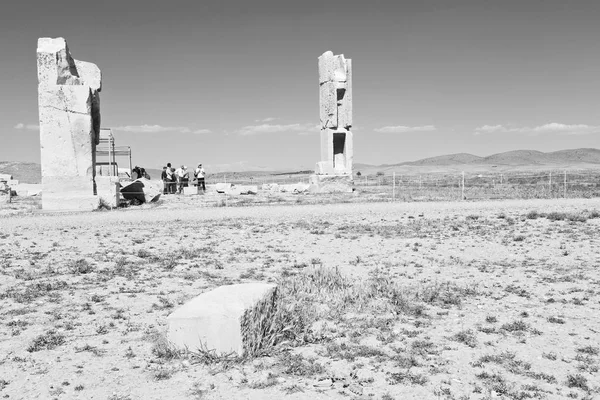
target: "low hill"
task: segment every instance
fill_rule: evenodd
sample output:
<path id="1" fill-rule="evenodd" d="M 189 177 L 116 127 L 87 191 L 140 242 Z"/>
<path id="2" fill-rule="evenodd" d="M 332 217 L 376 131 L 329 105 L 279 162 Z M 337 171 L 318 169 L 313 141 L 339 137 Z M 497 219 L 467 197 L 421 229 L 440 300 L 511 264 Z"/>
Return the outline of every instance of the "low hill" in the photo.
<path id="1" fill-rule="evenodd" d="M 569 149 L 546 153 L 534 150 L 517 150 L 493 154 L 489 156 L 482 157 L 466 153 L 462 153 L 437 156 L 414 161 L 391 164 L 380 165 L 377 167 L 386 167 L 412 165 L 415 166 L 430 166 L 463 165 L 473 164 L 480 165 L 565 165 L 584 163 L 591 164 L 600 164 L 600 149 L 588 148 L 582 148 L 578 149 Z M 368 167 L 372 167 L 367 164 L 362 164 Z"/>
<path id="2" fill-rule="evenodd" d="M 427 158 L 411 162 L 406 162 L 402 164 L 406 165 L 449 165 L 464 164 L 475 163 L 481 161 L 482 157 L 466 153 L 458 153 L 456 154 L 445 155 Z"/>
<path id="3" fill-rule="evenodd" d="M 40 164 L 35 163 L 15 162 L 8 162 L 0 161 L 0 173 L 12 175 L 14 179 L 18 180 L 23 183 L 41 183 L 41 168 Z"/>
<path id="4" fill-rule="evenodd" d="M 518 150 L 514 151 L 499 153 L 484 157 L 474 163 L 484 164 L 517 165 L 529 165 L 548 164 L 552 164 L 552 158 L 546 153 L 533 150 Z"/>

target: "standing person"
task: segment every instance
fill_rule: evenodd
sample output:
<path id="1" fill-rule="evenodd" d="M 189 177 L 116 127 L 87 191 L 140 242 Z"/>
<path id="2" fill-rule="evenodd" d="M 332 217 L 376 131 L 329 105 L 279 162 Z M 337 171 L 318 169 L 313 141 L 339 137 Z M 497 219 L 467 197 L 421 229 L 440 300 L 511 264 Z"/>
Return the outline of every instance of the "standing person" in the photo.
<path id="1" fill-rule="evenodd" d="M 188 187 L 189 177 L 189 172 L 187 168 L 187 166 L 183 166 L 183 179 L 182 177 L 183 188 Z"/>
<path id="2" fill-rule="evenodd" d="M 199 164 L 197 169 L 195 171 L 194 176 L 197 180 L 197 186 L 198 192 L 199 194 L 202 187 L 203 194 L 206 190 L 205 183 L 205 171 L 202 166 L 202 164 Z"/>
<path id="3" fill-rule="evenodd" d="M 183 189 L 184 169 L 184 165 L 181 165 L 180 167 L 176 169 L 175 174 L 177 181 L 177 193 L 180 194 L 182 193 Z"/>
<path id="4" fill-rule="evenodd" d="M 176 176 L 175 170 L 176 171 L 174 167 L 171 167 L 170 169 L 171 173 L 170 178 L 170 192 L 171 194 L 175 194 L 176 192 L 176 184 L 177 186 L 176 179 L 177 179 Z"/>
<path id="5" fill-rule="evenodd" d="M 171 166 L 171 163 L 167 163 L 166 170 L 166 177 L 167 193 L 170 194 L 174 193 L 173 186 L 172 188 L 172 183 L 174 179 L 174 175 L 173 170 Z"/>
<path id="6" fill-rule="evenodd" d="M 163 182 L 163 194 L 167 194 L 168 192 L 168 184 L 167 167 L 163 165 L 163 169 L 161 175 L 161 179 Z"/>

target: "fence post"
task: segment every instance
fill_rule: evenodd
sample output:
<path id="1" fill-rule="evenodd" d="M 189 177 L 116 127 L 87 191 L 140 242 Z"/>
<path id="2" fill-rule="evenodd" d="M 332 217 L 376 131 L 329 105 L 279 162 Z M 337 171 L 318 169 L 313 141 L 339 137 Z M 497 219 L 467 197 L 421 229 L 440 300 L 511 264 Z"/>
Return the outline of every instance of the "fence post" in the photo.
<path id="1" fill-rule="evenodd" d="M 465 184 L 465 173 L 463 170 L 462 175 L 461 196 L 461 200 L 464 200 L 465 198 L 464 194 Z"/>
<path id="2" fill-rule="evenodd" d="M 563 197 L 566 198 L 567 188 L 567 172 L 568 171 L 564 170 L 564 190 Z"/>
<path id="3" fill-rule="evenodd" d="M 392 201 L 395 201 L 395 182 L 396 184 L 395 179 L 395 172 L 393 172 L 393 186 Z"/>

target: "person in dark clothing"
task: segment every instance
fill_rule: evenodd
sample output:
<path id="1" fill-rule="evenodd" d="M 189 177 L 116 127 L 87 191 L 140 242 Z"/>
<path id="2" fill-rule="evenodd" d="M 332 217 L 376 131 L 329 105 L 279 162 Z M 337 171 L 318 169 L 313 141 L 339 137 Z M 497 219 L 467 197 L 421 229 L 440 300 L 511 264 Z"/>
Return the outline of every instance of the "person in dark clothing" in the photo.
<path id="1" fill-rule="evenodd" d="M 168 188 L 167 171 L 166 173 L 167 168 L 168 167 L 164 166 L 161 175 L 161 179 L 163 182 L 163 194 L 167 194 L 168 192 Z"/>
<path id="2" fill-rule="evenodd" d="M 171 163 L 167 163 L 166 171 L 167 177 L 167 193 L 170 194 L 174 194 L 176 190 L 176 178 L 174 172 L 175 170 L 171 167 Z"/>
<path id="3" fill-rule="evenodd" d="M 139 166 L 136 165 L 132 170 L 132 179 L 137 180 L 135 179 L 140 179 L 142 176 L 141 170 Z"/>
<path id="4" fill-rule="evenodd" d="M 197 189 L 199 194 L 204 192 L 206 191 L 205 180 L 205 170 L 203 169 L 202 164 L 199 164 L 197 169 L 195 171 L 194 175 L 197 181 Z M 202 192 L 199 191 L 202 190 Z"/>

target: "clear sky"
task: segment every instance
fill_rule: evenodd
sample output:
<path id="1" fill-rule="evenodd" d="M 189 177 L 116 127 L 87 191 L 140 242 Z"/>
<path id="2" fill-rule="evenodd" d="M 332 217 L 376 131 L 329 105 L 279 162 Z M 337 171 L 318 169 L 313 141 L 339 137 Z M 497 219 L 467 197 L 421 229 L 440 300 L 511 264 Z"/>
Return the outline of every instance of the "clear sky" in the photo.
<path id="1" fill-rule="evenodd" d="M 317 125 L 319 121 L 317 57 L 328 49 L 353 60 L 355 161 L 373 164 L 393 163 L 450 153 L 467 152 L 482 156 L 508 150 L 525 149 L 548 151 L 581 147 L 600 147 L 600 1 L 529 0 L 351 1 L 324 0 L 268 1 L 202 1 L 106 0 L 93 2 L 20 0 L 3 3 L 0 18 L 0 161 L 39 161 L 36 59 L 37 37 L 66 37 L 74 58 L 98 64 L 104 75 L 101 100 L 102 126 L 113 128 L 119 145 L 131 145 L 134 163 L 155 169 L 165 164 L 235 164 L 279 168 L 313 168 L 320 155 Z"/>

